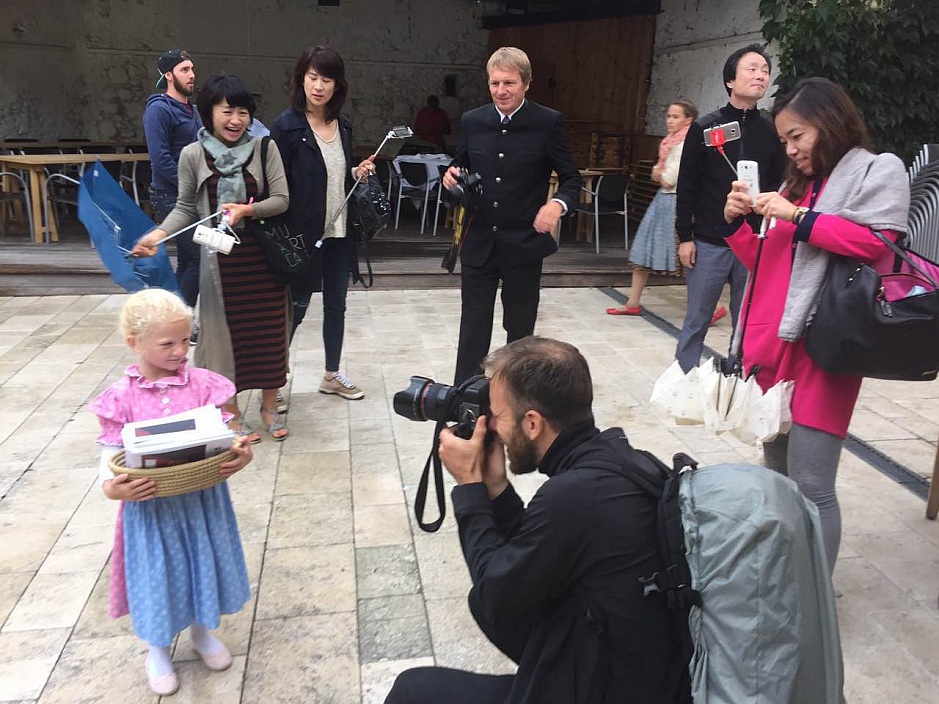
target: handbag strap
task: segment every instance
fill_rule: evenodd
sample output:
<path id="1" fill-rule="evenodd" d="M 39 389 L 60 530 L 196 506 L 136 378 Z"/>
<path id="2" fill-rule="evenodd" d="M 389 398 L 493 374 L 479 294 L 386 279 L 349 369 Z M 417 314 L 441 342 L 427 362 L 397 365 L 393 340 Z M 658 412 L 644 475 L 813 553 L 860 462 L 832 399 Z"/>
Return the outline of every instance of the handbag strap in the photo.
<path id="1" fill-rule="evenodd" d="M 269 145 L 272 137 L 264 136 L 261 141 L 261 148 L 260 153 L 263 184 L 263 198 L 258 198 L 258 200 L 264 200 L 268 198 L 269 194 L 269 189 L 266 164 Z"/>
<path id="2" fill-rule="evenodd" d="M 370 288 L 374 282 L 374 275 L 368 249 L 368 242 L 365 238 L 361 239 L 367 271 L 367 284 L 366 282 L 366 278 L 362 276 L 357 270 L 359 281 L 365 289 Z"/>
<path id="3" fill-rule="evenodd" d="M 871 232 L 890 249 L 893 251 L 896 256 L 904 261 L 921 275 L 935 288 L 939 288 L 939 284 L 935 281 L 931 275 L 925 271 L 911 258 L 907 254 L 904 248 L 901 248 L 880 232 L 872 229 Z"/>

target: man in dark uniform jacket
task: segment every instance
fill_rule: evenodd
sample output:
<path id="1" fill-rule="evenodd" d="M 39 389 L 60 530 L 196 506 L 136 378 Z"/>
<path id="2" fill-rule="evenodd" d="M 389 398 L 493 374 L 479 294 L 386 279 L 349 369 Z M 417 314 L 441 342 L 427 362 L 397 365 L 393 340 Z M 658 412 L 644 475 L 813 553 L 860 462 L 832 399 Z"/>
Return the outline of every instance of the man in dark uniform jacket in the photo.
<path id="1" fill-rule="evenodd" d="M 481 362 L 490 349 L 495 293 L 502 280 L 503 325 L 509 342 L 533 334 L 537 315 L 543 259 L 558 249 L 552 234 L 560 217 L 574 210 L 579 199 L 580 177 L 571 157 L 560 113 L 524 99 L 531 82 L 531 67 L 526 53 L 514 47 L 503 47 L 495 51 L 486 64 L 493 103 L 465 112 L 461 119 L 463 137 L 442 184 L 447 188 L 454 186 L 461 167 L 482 176 L 483 195 L 471 213 L 469 225 L 464 233 L 461 252 L 461 282 L 462 310 L 455 383 L 479 373 Z M 559 185 L 556 196 L 546 203 L 549 181 L 552 171 L 557 172 Z"/>
<path id="2" fill-rule="evenodd" d="M 440 435 L 439 457 L 457 484 L 451 494 L 462 549 L 472 583 L 469 599 L 471 613 L 488 639 L 519 665 L 515 675 L 492 675 L 439 667 L 414 668 L 399 675 L 384 704 L 682 704 L 690 702 L 686 613 L 668 610 L 663 592 L 645 595 L 641 579 L 662 569 L 656 534 L 657 501 L 631 478 L 646 471 L 650 459 L 630 446 L 621 429 L 597 430 L 592 413 L 593 386 L 587 362 L 574 346 L 560 341 L 531 335 L 495 351 L 484 362 L 489 381 L 490 416 L 478 419 L 472 439 L 464 440 L 446 428 Z M 506 454 L 514 475 L 538 470 L 548 477 L 526 507 L 507 478 Z"/>

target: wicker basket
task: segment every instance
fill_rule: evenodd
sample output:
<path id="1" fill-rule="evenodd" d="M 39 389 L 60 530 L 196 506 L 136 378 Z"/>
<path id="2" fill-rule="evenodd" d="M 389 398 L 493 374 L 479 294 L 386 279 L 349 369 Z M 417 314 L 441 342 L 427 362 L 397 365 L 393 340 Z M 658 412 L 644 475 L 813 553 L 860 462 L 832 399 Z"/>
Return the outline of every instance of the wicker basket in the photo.
<path id="1" fill-rule="evenodd" d="M 166 497 L 198 491 L 213 487 L 226 479 L 219 471 L 220 465 L 236 457 L 235 453 L 229 450 L 212 457 L 197 461 L 157 468 L 127 468 L 124 464 L 124 451 L 117 452 L 108 461 L 109 468 L 115 475 L 126 474 L 132 479 L 149 478 L 156 482 L 155 497 Z"/>

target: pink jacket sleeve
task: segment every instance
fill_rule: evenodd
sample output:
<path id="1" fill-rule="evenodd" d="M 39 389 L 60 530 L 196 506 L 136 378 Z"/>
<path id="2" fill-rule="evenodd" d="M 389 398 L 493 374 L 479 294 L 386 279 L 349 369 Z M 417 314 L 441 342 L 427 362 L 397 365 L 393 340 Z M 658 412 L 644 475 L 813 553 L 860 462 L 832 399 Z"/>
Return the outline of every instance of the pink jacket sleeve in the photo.
<path id="1" fill-rule="evenodd" d="M 729 246 L 735 255 L 748 270 L 752 271 L 756 261 L 756 255 L 758 250 L 759 240 L 755 237 L 751 227 L 745 220 L 740 228 L 732 235 L 726 239 Z"/>

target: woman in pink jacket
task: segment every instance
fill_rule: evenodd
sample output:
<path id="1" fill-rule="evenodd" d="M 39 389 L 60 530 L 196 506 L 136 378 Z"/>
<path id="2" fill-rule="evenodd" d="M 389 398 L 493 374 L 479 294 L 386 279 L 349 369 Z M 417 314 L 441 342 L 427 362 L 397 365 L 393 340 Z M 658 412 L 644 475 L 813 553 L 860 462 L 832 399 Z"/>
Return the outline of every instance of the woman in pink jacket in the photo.
<path id="1" fill-rule="evenodd" d="M 764 445 L 764 464 L 790 476 L 819 508 L 829 565 L 833 571 L 840 543 L 841 523 L 835 488 L 836 470 L 862 378 L 825 372 L 814 363 L 805 350 L 805 332 L 832 256 L 841 255 L 861 260 L 883 271 L 892 259 L 888 248 L 870 232 L 874 228 L 893 240 L 906 230 L 910 194 L 903 162 L 893 154 L 876 155 L 867 150 L 868 131 L 855 105 L 840 86 L 822 77 L 799 82 L 790 93 L 776 101 L 772 111 L 776 128 L 789 156 L 787 180 L 780 192 L 757 193 L 755 203 L 745 184 L 735 180 L 725 206 L 725 221 L 740 226 L 727 242 L 751 273 L 749 285 L 754 291 L 748 317 L 745 309 L 740 316 L 748 321 L 743 332 L 742 358 L 746 370 L 758 365 L 757 381 L 765 391 L 780 380 L 793 380 L 792 427 L 789 434 Z M 757 267 L 758 238 L 742 217 L 752 209 L 765 217 L 770 224 Z"/>

